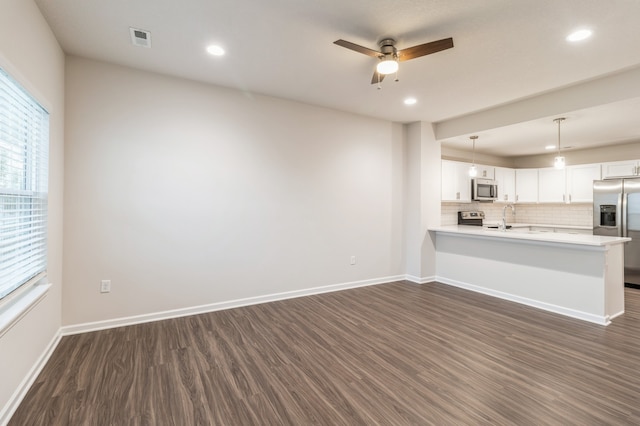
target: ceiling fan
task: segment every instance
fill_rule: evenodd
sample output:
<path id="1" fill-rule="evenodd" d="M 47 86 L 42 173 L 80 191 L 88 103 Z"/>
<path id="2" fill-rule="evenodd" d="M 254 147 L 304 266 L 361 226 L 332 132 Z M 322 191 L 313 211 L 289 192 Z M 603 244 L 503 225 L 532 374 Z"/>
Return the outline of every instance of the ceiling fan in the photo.
<path id="1" fill-rule="evenodd" d="M 398 69 L 398 62 L 404 61 L 431 54 L 454 47 L 452 38 L 447 38 L 431 42 L 418 45 L 401 50 L 397 50 L 395 46 L 395 40 L 390 38 L 386 38 L 377 43 L 380 47 L 380 51 L 378 51 L 361 46 L 348 41 L 340 39 L 334 42 L 335 44 L 366 55 L 378 58 L 380 60 L 372 77 L 371 84 L 380 83 L 386 75 L 395 73 Z"/>

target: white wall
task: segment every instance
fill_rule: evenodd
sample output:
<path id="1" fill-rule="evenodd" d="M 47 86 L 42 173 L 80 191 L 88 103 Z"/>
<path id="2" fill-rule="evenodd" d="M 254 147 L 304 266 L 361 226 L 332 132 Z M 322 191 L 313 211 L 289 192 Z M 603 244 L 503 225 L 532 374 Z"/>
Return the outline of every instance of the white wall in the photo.
<path id="1" fill-rule="evenodd" d="M 563 152 L 567 165 L 575 165 L 628 160 L 631 159 L 640 159 L 640 143 L 639 141 L 622 144 L 578 150 L 568 150 Z M 556 155 L 555 153 L 514 157 L 500 157 L 476 153 L 476 163 L 497 166 L 513 168 L 542 168 L 551 166 Z M 442 159 L 454 161 L 458 161 L 472 163 L 472 151 L 460 150 L 454 149 L 447 147 L 442 147 Z"/>
<path id="2" fill-rule="evenodd" d="M 57 337 L 61 323 L 60 300 L 62 281 L 62 238 L 64 105 L 64 55 L 35 4 L 30 0 L 1 0 L 0 5 L 0 65 L 33 94 L 50 113 L 50 158 L 49 201 L 48 278 L 53 284 L 52 289 L 42 301 L 0 339 L 0 425 L 15 407 L 18 396 L 24 390 L 34 368 L 40 361 Z"/>
<path id="3" fill-rule="evenodd" d="M 579 83 L 541 94 L 447 120 L 435 124 L 435 132 L 438 140 L 469 134 L 547 117 L 552 117 L 558 114 L 564 114 L 568 111 L 575 111 L 639 97 L 640 93 L 640 68 L 636 67 L 595 79 Z"/>
<path id="4" fill-rule="evenodd" d="M 441 149 L 441 153 L 442 159 L 454 161 L 467 162 L 471 163 L 475 156 L 475 163 L 479 164 L 503 167 L 514 168 L 514 162 L 512 157 L 503 157 L 485 154 L 477 152 L 473 154 L 472 150 L 465 150 L 455 149 L 450 147 L 442 146 Z"/>
<path id="5" fill-rule="evenodd" d="M 408 277 L 413 281 L 423 283 L 433 281 L 435 277 L 435 236 L 426 231 L 429 227 L 440 225 L 441 161 L 440 143 L 436 141 L 431 123 L 417 122 L 405 126 L 406 152 L 404 164 L 405 182 L 404 191 L 404 213 L 405 221 L 404 236 L 405 258 L 405 270 Z"/>
<path id="6" fill-rule="evenodd" d="M 632 159 L 640 159 L 640 142 L 629 143 L 579 150 L 568 150 L 562 153 L 565 156 L 567 165 L 585 164 L 627 160 Z M 547 154 L 518 157 L 513 157 L 513 168 L 533 168 L 550 167 L 556 154 Z"/>
<path id="7" fill-rule="evenodd" d="M 67 118 L 65 196 L 65 284 L 63 296 L 63 324 L 69 325 L 113 319 L 310 288 L 394 277 L 404 272 L 402 254 L 402 131 L 392 123 L 312 106 L 172 78 L 75 57 L 68 57 L 66 79 Z M 99 294 L 100 279 L 112 279 L 112 293 Z M 357 264 L 351 267 L 350 256 L 356 256 Z"/>
<path id="8" fill-rule="evenodd" d="M 405 139 L 406 153 L 403 166 L 405 179 L 404 194 L 404 232 L 405 268 L 406 274 L 414 280 L 418 280 L 422 277 L 421 256 L 422 237 L 420 232 L 415 232 L 422 229 L 422 202 L 421 198 L 422 184 L 422 156 L 421 123 L 414 123 L 405 127 Z"/>
<path id="9" fill-rule="evenodd" d="M 621 244 L 604 247 L 586 246 L 504 238 L 442 233 L 437 234 L 438 251 L 436 256 L 438 281 L 459 287 L 604 325 L 609 322 L 609 316 L 617 315 L 624 311 L 624 296 L 622 292 L 623 250 Z"/>
<path id="10" fill-rule="evenodd" d="M 439 225 L 441 213 L 441 189 L 442 185 L 441 180 L 441 145 L 436 139 L 432 123 L 425 122 L 421 122 L 422 158 L 422 170 L 421 181 L 422 227 L 419 234 L 423 238 L 422 245 L 422 254 L 421 258 L 422 268 L 421 282 L 429 282 L 435 280 L 436 272 L 436 264 L 435 260 L 436 252 L 436 247 L 435 234 L 427 232 L 427 228 Z"/>

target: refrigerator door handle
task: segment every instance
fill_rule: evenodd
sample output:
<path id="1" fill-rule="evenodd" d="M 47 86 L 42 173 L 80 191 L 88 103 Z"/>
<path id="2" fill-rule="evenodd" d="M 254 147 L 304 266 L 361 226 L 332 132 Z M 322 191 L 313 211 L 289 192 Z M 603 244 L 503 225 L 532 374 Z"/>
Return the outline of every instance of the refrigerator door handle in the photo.
<path id="1" fill-rule="evenodd" d="M 627 237 L 628 236 L 627 227 L 627 211 L 628 199 L 628 195 L 629 194 L 625 193 L 619 195 L 619 204 L 620 202 L 620 198 L 622 198 L 621 204 L 622 204 L 621 208 L 622 214 L 622 222 L 621 226 L 619 225 L 619 235 L 623 237 Z M 622 232 L 620 232 L 621 229 Z"/>

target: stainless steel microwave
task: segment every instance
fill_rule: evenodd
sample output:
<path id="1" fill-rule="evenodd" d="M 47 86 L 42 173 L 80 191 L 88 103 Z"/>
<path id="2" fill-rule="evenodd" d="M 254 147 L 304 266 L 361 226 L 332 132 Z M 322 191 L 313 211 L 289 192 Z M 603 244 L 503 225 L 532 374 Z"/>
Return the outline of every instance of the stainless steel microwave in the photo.
<path id="1" fill-rule="evenodd" d="M 489 179 L 472 179 L 472 199 L 475 201 L 492 201 L 497 199 L 498 195 L 498 187 L 497 181 Z"/>

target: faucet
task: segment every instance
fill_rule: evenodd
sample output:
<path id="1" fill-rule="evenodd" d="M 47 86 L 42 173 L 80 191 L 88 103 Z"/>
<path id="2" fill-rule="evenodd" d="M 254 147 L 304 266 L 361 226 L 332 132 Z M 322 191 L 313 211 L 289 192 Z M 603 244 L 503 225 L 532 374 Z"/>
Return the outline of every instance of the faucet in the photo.
<path id="1" fill-rule="evenodd" d="M 513 204 L 506 204 L 503 208 L 503 214 L 502 218 L 501 231 L 506 231 L 507 228 L 506 223 L 506 210 L 508 207 L 511 208 L 512 214 L 516 215 L 515 214 L 515 208 Z"/>

